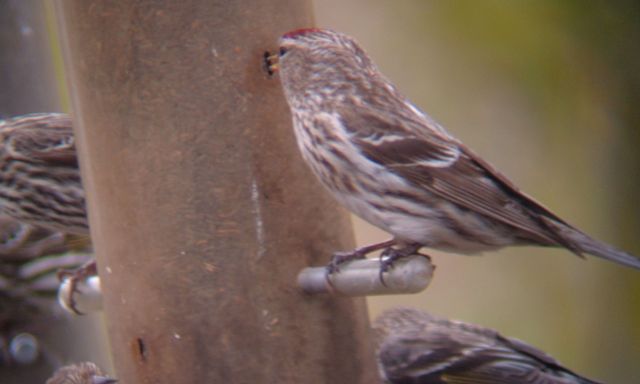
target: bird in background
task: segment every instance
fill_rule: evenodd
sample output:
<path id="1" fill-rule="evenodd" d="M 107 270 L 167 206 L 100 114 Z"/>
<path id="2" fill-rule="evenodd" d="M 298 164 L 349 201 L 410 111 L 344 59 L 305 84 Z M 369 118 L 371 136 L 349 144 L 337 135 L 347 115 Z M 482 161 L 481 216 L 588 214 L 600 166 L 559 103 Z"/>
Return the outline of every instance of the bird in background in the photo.
<path id="1" fill-rule="evenodd" d="M 589 254 L 640 270 L 640 259 L 593 238 L 570 224 L 518 189 L 515 184 L 448 132 L 434 120 L 404 97 L 382 73 L 353 38 L 331 30 L 311 28 L 291 31 L 280 37 L 278 55 L 265 55 L 268 73 L 278 72 L 284 93 L 291 112 L 296 139 L 303 158 L 320 181 L 337 200 L 361 218 L 393 235 L 391 240 L 350 251 L 335 253 L 328 272 L 334 272 L 339 264 L 351 259 L 364 257 L 373 251 L 382 250 L 383 270 L 389 268 L 395 259 L 413 254 L 423 247 L 464 254 L 472 254 L 513 245 L 531 245 L 563 247 L 577 255 Z"/>
<path id="2" fill-rule="evenodd" d="M 77 158 L 71 116 L 61 113 L 37 113 L 12 118 L 0 121 L 0 218 L 15 220 L 15 238 L 7 237 L 5 246 L 16 248 L 11 252 L 38 252 L 37 247 L 46 246 L 46 241 L 55 241 L 61 237 L 70 243 L 63 246 L 70 246 L 74 242 L 90 244 L 85 198 Z M 77 270 L 63 272 L 60 277 L 69 277 L 75 282 L 96 274 L 95 261 L 92 259 Z M 22 241 L 20 236 L 25 235 L 20 230 L 22 224 L 27 225 L 32 236 L 36 230 L 42 231 L 42 244 L 27 241 L 17 248 L 14 243 Z"/>
<path id="3" fill-rule="evenodd" d="M 56 231 L 85 235 L 89 234 L 84 191 L 81 181 L 77 158 L 71 118 L 67 114 L 57 113 L 36 113 L 0 121 L 0 214 L 10 217 L 20 222 Z"/>
<path id="4" fill-rule="evenodd" d="M 39 338 L 49 330 L 52 321 L 59 318 L 63 313 L 55 298 L 60 284 L 57 275 L 60 269 L 78 268 L 93 258 L 89 248 L 90 244 L 87 237 L 64 234 L 25 224 L 3 216 L 0 220 L 0 366 L 29 366 L 43 357 L 53 364 L 58 360 L 55 349 L 39 342 Z"/>
<path id="5" fill-rule="evenodd" d="M 0 261 L 27 262 L 39 258 L 45 255 L 56 254 L 77 251 L 86 251 L 90 249 L 90 240 L 88 236 L 84 235 L 75 235 L 46 229 L 23 223 L 6 216 L 0 216 Z"/>
<path id="6" fill-rule="evenodd" d="M 375 320 L 373 327 L 376 344 L 376 357 L 381 377 L 385 383 L 400 384 L 539 384 L 598 384 L 598 382 L 585 378 L 566 368 L 549 355 L 519 340 L 502 336 L 494 330 L 467 323 L 440 318 L 419 310 L 407 308 L 395 308 L 385 312 Z"/>
<path id="7" fill-rule="evenodd" d="M 52 377 L 47 380 L 45 384 L 111 384 L 119 382 L 115 379 L 104 375 L 98 366 L 91 362 L 82 362 L 82 363 L 65 366 L 57 370 Z"/>
<path id="8" fill-rule="evenodd" d="M 0 308 L 14 307 L 26 312 L 36 311 L 48 313 L 53 310 L 55 296 L 59 286 L 58 275 L 58 270 L 77 268 L 85 264 L 93 259 L 89 238 L 87 236 L 71 235 L 45 229 L 22 223 L 7 217 L 0 217 L 0 295 L 1 299 Z M 16 301 L 15 305 L 8 303 Z"/>

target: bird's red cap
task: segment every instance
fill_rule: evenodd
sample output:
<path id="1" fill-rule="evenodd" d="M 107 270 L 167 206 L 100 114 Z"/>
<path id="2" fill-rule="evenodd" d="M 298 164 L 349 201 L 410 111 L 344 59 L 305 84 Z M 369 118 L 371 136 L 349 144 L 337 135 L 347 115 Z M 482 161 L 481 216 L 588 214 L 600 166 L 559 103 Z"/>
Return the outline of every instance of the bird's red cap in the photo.
<path id="1" fill-rule="evenodd" d="M 286 33 L 281 37 L 286 38 L 293 38 L 304 35 L 317 32 L 321 32 L 323 30 L 319 28 L 300 28 L 302 29 L 298 29 L 290 31 Z"/>

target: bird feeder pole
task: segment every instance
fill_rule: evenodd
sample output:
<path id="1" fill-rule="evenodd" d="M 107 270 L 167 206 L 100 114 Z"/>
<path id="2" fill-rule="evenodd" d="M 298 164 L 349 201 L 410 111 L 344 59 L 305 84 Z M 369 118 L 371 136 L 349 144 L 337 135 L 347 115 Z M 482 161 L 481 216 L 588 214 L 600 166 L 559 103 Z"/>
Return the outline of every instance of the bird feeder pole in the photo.
<path id="1" fill-rule="evenodd" d="M 288 30 L 313 25 L 311 1 L 296 0 L 249 1 L 199 0 L 155 2 L 131 1 L 64 0 L 56 2 L 73 102 L 74 126 L 88 205 L 91 228 L 104 295 L 104 307 L 117 377 L 123 383 L 370 383 L 378 381 L 370 340 L 365 299 L 306 296 L 296 284 L 297 273 L 306 266 L 327 263 L 332 252 L 354 247 L 349 218 L 322 189 L 300 159 L 294 140 L 289 113 L 277 79 L 270 78 L 261 68 L 264 50 L 276 51 L 277 37 Z"/>

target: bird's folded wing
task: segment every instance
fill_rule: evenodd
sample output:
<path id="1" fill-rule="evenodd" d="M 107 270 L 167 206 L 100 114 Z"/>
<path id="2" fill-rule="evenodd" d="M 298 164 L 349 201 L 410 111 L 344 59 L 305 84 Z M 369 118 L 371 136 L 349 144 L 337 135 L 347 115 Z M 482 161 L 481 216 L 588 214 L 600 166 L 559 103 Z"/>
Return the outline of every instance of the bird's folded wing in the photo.
<path id="1" fill-rule="evenodd" d="M 35 160 L 57 165 L 77 166 L 77 157 L 70 115 L 58 113 L 44 113 L 24 116 L 6 122 L 6 128 L 13 128 L 5 133 L 5 145 L 10 155 L 16 158 Z"/>
<path id="2" fill-rule="evenodd" d="M 568 245 L 537 216 L 544 215 L 564 224 L 563 221 L 534 200 L 518 190 L 513 183 L 455 139 L 442 135 L 440 127 L 433 128 L 427 125 L 427 121 L 399 119 L 364 109 L 352 112 L 343 119 L 343 123 L 351 134 L 354 143 L 364 156 L 402 177 L 410 183 L 420 187 L 462 208 L 482 215 L 519 230 L 522 238 L 546 245 Z M 359 129 L 359 125 L 366 125 L 367 129 Z"/>

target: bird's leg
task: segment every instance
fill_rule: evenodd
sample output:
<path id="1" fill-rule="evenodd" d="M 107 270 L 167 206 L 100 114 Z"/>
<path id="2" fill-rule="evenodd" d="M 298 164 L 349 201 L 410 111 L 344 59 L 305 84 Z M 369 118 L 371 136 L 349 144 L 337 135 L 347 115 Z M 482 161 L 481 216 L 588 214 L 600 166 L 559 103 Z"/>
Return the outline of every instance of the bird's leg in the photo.
<path id="1" fill-rule="evenodd" d="M 388 271 L 393 267 L 394 262 L 400 259 L 408 257 L 418 253 L 417 252 L 423 245 L 416 243 L 403 244 L 400 248 L 395 248 L 391 246 L 387 247 L 380 255 L 380 265 L 379 278 L 381 283 L 386 287 L 383 274 Z M 430 256 L 424 255 L 426 257 Z"/>
<path id="2" fill-rule="evenodd" d="M 79 282 L 85 280 L 90 277 L 98 275 L 97 268 L 95 259 L 92 259 L 76 269 L 68 270 L 62 270 L 58 271 L 57 276 L 61 282 L 68 277 L 70 285 L 70 294 L 68 302 L 71 310 L 78 315 L 83 314 L 76 309 L 74 295 L 76 292 L 76 287 Z"/>
<path id="3" fill-rule="evenodd" d="M 327 276 L 339 272 L 339 266 L 344 263 L 352 260 L 365 258 L 370 253 L 383 249 L 387 249 L 396 244 L 396 239 L 391 239 L 386 241 L 357 248 L 355 250 L 349 251 L 336 252 L 334 253 L 331 261 L 327 267 Z"/>

